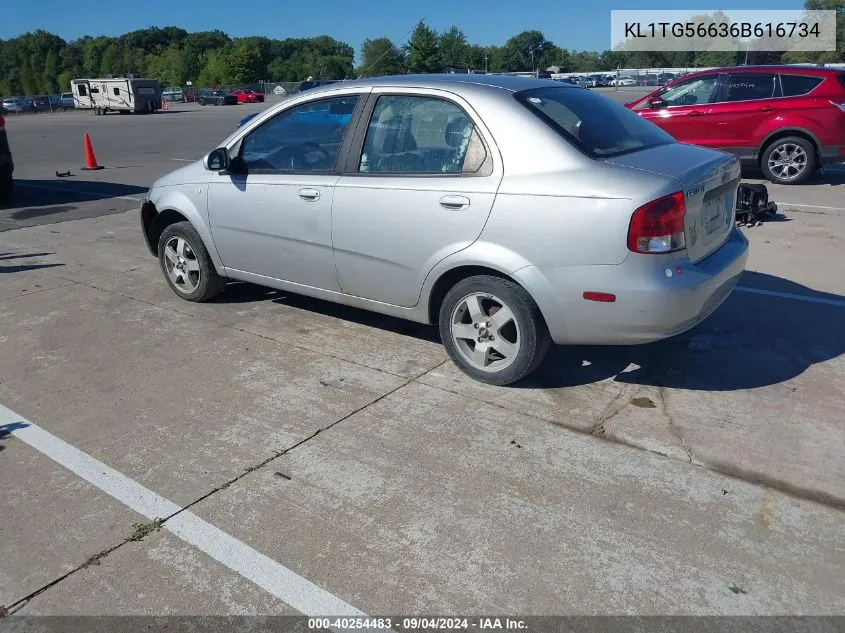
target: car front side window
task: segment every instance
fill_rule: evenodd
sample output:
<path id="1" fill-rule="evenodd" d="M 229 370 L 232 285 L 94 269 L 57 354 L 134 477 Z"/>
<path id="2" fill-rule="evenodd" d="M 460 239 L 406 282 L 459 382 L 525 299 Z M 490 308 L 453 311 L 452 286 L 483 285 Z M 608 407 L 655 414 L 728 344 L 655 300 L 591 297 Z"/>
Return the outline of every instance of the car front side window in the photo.
<path id="1" fill-rule="evenodd" d="M 375 174 L 384 173 L 421 175 L 477 173 L 485 162 L 487 154 L 484 144 L 470 117 L 456 103 L 437 97 L 398 95 L 385 95 L 378 98 L 369 124 L 359 164 L 359 172 Z"/>
<path id="2" fill-rule="evenodd" d="M 669 107 L 676 106 L 687 106 L 711 103 L 714 96 L 717 80 L 716 76 L 709 76 L 689 80 L 667 89 L 658 95 L 663 102 Z"/>
<path id="3" fill-rule="evenodd" d="M 322 173 L 334 170 L 341 145 L 347 133 L 352 114 L 358 101 L 358 95 L 345 95 L 338 97 L 321 99 L 296 106 L 277 115 L 248 134 L 241 143 L 240 160 L 247 172 L 313 172 Z"/>

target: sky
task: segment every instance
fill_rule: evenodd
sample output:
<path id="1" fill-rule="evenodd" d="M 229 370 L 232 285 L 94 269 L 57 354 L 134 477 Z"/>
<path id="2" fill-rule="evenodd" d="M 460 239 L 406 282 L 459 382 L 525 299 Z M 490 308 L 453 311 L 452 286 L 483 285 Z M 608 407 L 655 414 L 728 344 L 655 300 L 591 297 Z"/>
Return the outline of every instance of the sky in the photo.
<path id="1" fill-rule="evenodd" d="M 615 9 L 698 9 L 709 11 L 720 9 L 770 10 L 803 8 L 803 0 L 744 0 L 727 5 L 659 0 L 628 2 L 621 0 L 589 0 L 571 3 L 549 0 L 518 2 L 503 0 L 427 0 L 419 3 L 409 0 L 316 0 L 312 2 L 276 0 L 140 0 L 98 0 L 70 3 L 65 0 L 27 0 L 10 3 L 2 12 L 4 19 L 0 21 L 0 39 L 7 39 L 41 28 L 70 41 L 83 35 L 117 36 L 129 31 L 155 26 L 177 26 L 190 31 L 221 29 L 232 37 L 259 35 L 275 38 L 304 37 L 326 34 L 352 45 L 358 59 L 364 39 L 385 36 L 400 44 L 420 18 L 439 32 L 454 24 L 462 29 L 472 43 L 501 45 L 511 36 L 523 30 L 536 29 L 558 45 L 569 50 L 603 50 L 610 47 L 610 10 Z"/>

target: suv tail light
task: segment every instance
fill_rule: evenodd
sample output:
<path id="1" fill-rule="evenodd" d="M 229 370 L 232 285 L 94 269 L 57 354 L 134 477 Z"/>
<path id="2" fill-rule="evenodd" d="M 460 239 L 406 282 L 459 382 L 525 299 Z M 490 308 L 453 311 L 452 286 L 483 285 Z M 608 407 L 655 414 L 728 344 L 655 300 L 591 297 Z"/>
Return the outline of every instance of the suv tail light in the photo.
<path id="1" fill-rule="evenodd" d="M 679 191 L 646 203 L 635 211 L 630 222 L 627 240 L 628 247 L 632 252 L 654 254 L 666 253 L 685 249 L 685 204 L 683 191 Z"/>
<path id="2" fill-rule="evenodd" d="M 5 124 L 4 116 L 0 115 L 0 128 L 3 128 Z"/>

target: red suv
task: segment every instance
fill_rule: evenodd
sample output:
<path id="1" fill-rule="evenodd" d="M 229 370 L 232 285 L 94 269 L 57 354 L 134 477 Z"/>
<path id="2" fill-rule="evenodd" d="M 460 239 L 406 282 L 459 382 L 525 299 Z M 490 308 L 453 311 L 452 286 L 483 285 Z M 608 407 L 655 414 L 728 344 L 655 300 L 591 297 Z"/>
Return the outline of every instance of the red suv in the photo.
<path id="1" fill-rule="evenodd" d="M 743 66 L 708 70 L 686 75 L 625 106 L 659 126 L 681 142 L 723 150 L 736 154 L 745 164 L 759 166 L 768 180 L 781 184 L 798 184 L 804 182 L 823 164 L 845 162 L 845 71 L 817 66 Z"/>

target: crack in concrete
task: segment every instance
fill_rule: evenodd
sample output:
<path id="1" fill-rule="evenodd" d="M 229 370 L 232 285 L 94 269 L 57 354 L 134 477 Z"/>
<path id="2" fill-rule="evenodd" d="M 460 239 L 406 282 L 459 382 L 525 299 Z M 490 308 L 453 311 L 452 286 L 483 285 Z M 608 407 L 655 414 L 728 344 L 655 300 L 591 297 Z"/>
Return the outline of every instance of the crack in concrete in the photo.
<path id="1" fill-rule="evenodd" d="M 90 286 L 88 282 L 92 282 L 98 280 L 120 275 L 143 268 L 143 265 L 118 272 L 86 279 L 81 281 L 74 281 L 56 273 L 57 278 L 68 283 L 64 283 L 58 286 L 31 291 L 21 292 L 21 294 L 7 297 L 0 299 L 0 302 L 13 300 L 27 297 L 36 294 L 57 290 L 66 289 L 76 285 L 85 285 L 92 288 L 97 288 L 94 286 Z"/>
<path id="2" fill-rule="evenodd" d="M 590 435 L 604 437 L 606 432 L 605 425 L 608 422 L 624 410 L 628 404 L 628 395 L 632 386 L 624 384 L 619 392 L 613 397 L 605 408 L 599 415 L 589 433 Z"/>
<path id="3" fill-rule="evenodd" d="M 689 461 L 692 465 L 694 457 L 692 448 L 687 445 L 684 439 L 682 431 L 669 410 L 667 399 L 667 392 L 666 387 L 661 384 L 657 387 L 661 406 L 661 412 L 666 419 L 669 430 L 678 440 L 686 454 Z"/>
<path id="4" fill-rule="evenodd" d="M 329 430 L 381 401 L 421 378 L 426 374 L 437 369 L 448 362 L 448 358 L 435 366 L 405 380 L 399 385 L 342 416 L 333 422 L 318 429 L 301 440 L 282 450 L 273 451 L 270 456 L 254 465 L 246 467 L 241 473 L 191 502 L 170 515 L 147 522 L 132 523 L 132 532 L 127 538 L 115 545 L 93 555 L 83 563 L 24 597 L 15 601 L 8 606 L 0 605 L 0 618 L 10 615 L 24 607 L 35 598 L 78 572 L 95 565 L 99 565 L 102 559 L 129 543 L 143 541 L 146 536 L 157 531 L 171 519 L 220 492 L 225 490 L 246 476 L 261 469 L 281 457 L 302 446 L 324 432 Z"/>

